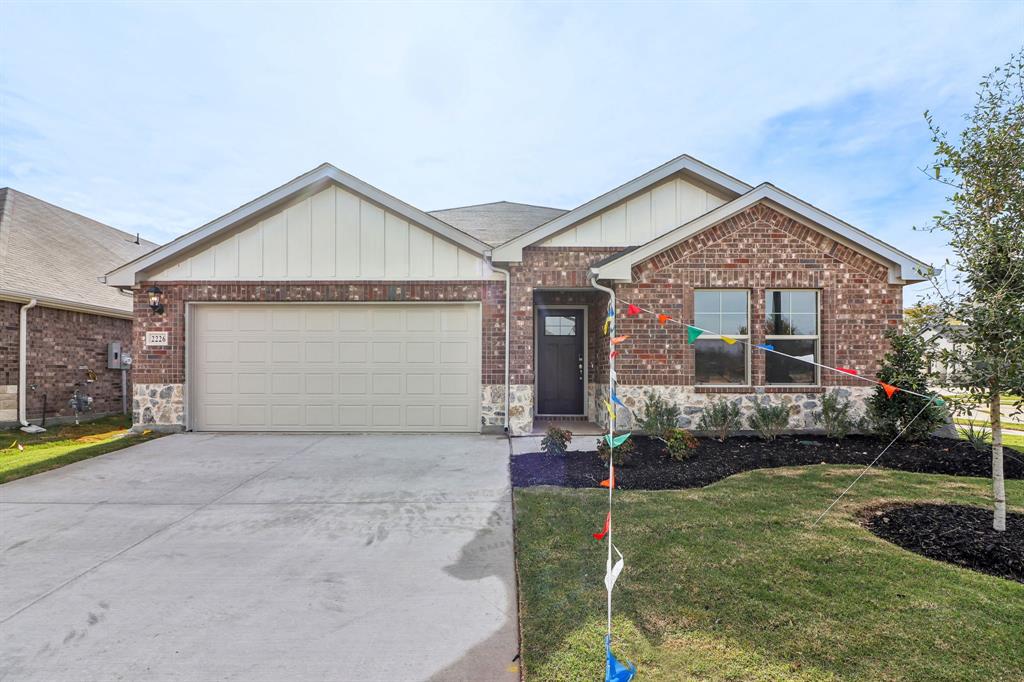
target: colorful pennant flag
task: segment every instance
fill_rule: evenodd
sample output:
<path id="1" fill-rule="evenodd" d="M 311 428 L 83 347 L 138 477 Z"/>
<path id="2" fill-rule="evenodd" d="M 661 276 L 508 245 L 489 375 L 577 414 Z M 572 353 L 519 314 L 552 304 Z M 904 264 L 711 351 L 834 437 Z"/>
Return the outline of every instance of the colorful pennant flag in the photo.
<path id="1" fill-rule="evenodd" d="M 626 407 L 618 397 L 616 393 L 613 392 L 612 397 L 612 402 L 624 408 L 626 408 Z"/>
<path id="2" fill-rule="evenodd" d="M 664 326 L 668 320 L 674 319 L 669 316 L 664 314 L 658 314 L 657 319 L 659 325 Z"/>
<path id="3" fill-rule="evenodd" d="M 611 420 L 615 420 L 615 410 L 612 404 L 608 401 L 604 401 L 605 406 Z"/>
<path id="4" fill-rule="evenodd" d="M 606 570 L 605 583 L 607 591 L 611 592 L 618 577 L 621 573 L 624 567 L 624 557 L 613 543 L 612 548 L 619 557 L 613 567 L 610 556 L 606 563 Z"/>
<path id="5" fill-rule="evenodd" d="M 724 335 L 720 337 L 722 341 L 730 345 L 734 345 L 737 341 L 737 340 L 731 337 L 725 336 Z"/>
<path id="6" fill-rule="evenodd" d="M 802 356 L 791 356 L 796 359 L 802 361 L 812 363 L 814 362 L 814 355 L 804 355 Z"/>
<path id="7" fill-rule="evenodd" d="M 611 478 L 601 481 L 599 485 L 601 487 L 614 489 L 615 487 L 614 473 Z"/>
<path id="8" fill-rule="evenodd" d="M 611 447 L 618 447 L 623 443 L 630 437 L 631 433 L 626 433 L 619 436 L 617 436 L 613 439 L 610 434 L 606 434 L 604 437 Z"/>
<path id="9" fill-rule="evenodd" d="M 884 382 L 880 382 L 881 386 L 887 395 L 890 400 L 899 389 L 897 387 Z"/>
<path id="10" fill-rule="evenodd" d="M 775 349 L 776 348 L 772 345 L 768 344 L 755 344 L 755 347 L 763 350 L 770 351 L 774 351 Z"/>
<path id="11" fill-rule="evenodd" d="M 613 345 L 617 345 L 625 341 L 629 338 L 629 334 L 616 337 L 612 338 L 610 342 Z"/>
<path id="12" fill-rule="evenodd" d="M 693 344 L 697 339 L 703 332 L 703 330 L 697 328 L 689 325 L 687 325 L 687 329 L 688 343 Z"/>
<path id="13" fill-rule="evenodd" d="M 609 357 L 610 359 L 614 359 L 616 357 L 620 354 L 618 350 L 614 350 L 610 352 Z"/>
<path id="14" fill-rule="evenodd" d="M 933 401 L 937 406 L 941 406 L 945 405 L 945 401 L 940 397 L 936 395 Z"/>
<path id="15" fill-rule="evenodd" d="M 608 511 L 604 524 L 603 529 L 601 532 L 593 534 L 593 537 L 598 540 L 603 540 L 607 534 L 610 528 L 611 513 Z"/>
<path id="16" fill-rule="evenodd" d="M 629 304 L 627 310 L 627 316 L 637 316 L 641 313 L 641 309 L 637 306 L 633 304 Z"/>
<path id="17" fill-rule="evenodd" d="M 605 682 L 630 682 L 636 674 L 636 668 L 629 660 L 625 666 L 619 661 L 615 657 L 611 650 L 611 635 L 607 634 L 605 639 L 606 649 L 606 671 Z"/>
<path id="18" fill-rule="evenodd" d="M 609 307 L 606 318 L 604 323 L 603 332 L 606 336 L 609 332 L 609 328 L 612 321 L 614 317 L 614 308 Z"/>
<path id="19" fill-rule="evenodd" d="M 841 367 L 836 367 L 835 369 L 840 372 L 856 376 L 859 372 L 855 369 Z"/>

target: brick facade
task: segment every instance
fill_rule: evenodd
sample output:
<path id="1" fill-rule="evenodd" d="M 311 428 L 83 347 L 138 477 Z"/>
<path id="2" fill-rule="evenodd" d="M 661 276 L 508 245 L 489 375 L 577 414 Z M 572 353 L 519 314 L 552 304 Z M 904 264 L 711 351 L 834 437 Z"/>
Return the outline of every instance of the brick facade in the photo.
<path id="1" fill-rule="evenodd" d="M 74 416 L 68 402 L 77 384 L 94 399 L 93 414 L 121 413 L 122 409 L 121 371 L 107 369 L 107 343 L 118 340 L 129 351 L 132 338 L 132 320 L 37 306 L 27 311 L 29 349 L 26 384 L 36 389 L 27 391 L 27 415 L 30 420 L 39 420 L 43 415 L 43 394 L 47 399 L 46 418 Z M 19 313 L 22 303 L 0 300 L 0 385 L 18 385 Z M 91 369 L 98 376 L 95 382 L 86 385 L 86 373 L 83 367 Z M 130 397 L 132 373 L 129 372 L 128 396 Z"/>

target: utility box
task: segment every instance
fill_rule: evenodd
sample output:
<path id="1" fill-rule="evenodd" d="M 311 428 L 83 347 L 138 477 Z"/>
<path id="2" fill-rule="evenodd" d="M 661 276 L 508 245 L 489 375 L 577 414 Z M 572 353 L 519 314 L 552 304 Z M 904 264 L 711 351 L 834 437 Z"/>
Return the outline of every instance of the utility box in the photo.
<path id="1" fill-rule="evenodd" d="M 108 358 L 107 365 L 108 369 L 123 369 L 122 346 L 120 342 L 115 341 L 108 343 Z"/>

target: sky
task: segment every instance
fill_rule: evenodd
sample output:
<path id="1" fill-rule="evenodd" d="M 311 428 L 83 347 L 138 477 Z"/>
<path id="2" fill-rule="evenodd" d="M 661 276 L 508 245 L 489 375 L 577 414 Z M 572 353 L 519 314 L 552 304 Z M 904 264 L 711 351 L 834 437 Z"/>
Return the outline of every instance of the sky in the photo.
<path id="1" fill-rule="evenodd" d="M 928 108 L 943 126 L 956 131 L 973 104 L 978 80 L 1024 45 L 1024 2 L 842 3 L 301 3 L 6 3 L 0 33 L 0 183 L 154 241 L 165 242 L 213 219 L 326 161 L 424 210 L 506 200 L 570 209 L 685 152 L 753 185 L 766 180 L 925 261 L 941 265 L 949 254 L 942 235 L 914 230 L 944 207 L 945 188 L 919 170 L 930 163 L 933 146 L 922 113 Z M 917 284 L 906 292 L 910 303 L 926 288 Z"/>

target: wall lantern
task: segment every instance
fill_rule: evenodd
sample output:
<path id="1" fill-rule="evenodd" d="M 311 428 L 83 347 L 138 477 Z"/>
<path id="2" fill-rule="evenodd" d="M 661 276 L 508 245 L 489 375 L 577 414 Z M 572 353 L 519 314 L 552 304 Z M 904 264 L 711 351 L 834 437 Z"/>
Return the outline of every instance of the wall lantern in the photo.
<path id="1" fill-rule="evenodd" d="M 156 286 L 151 286 L 147 291 L 149 298 L 149 305 L 152 311 L 157 314 L 164 314 L 164 306 L 162 302 L 162 290 Z"/>

